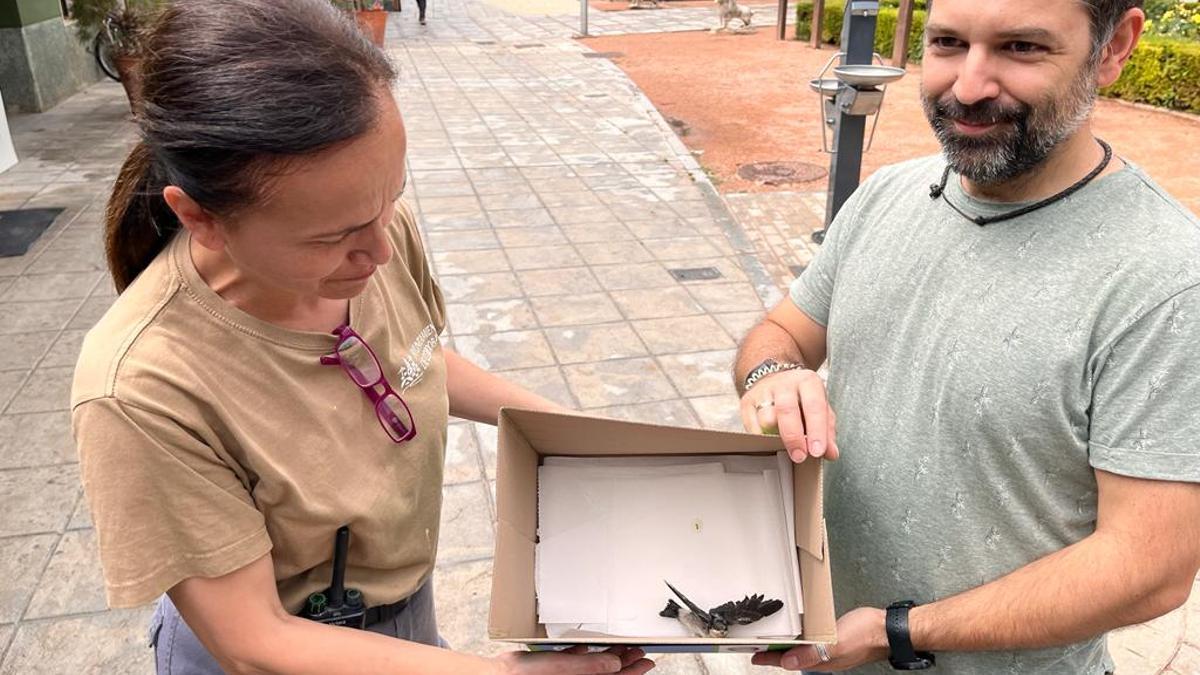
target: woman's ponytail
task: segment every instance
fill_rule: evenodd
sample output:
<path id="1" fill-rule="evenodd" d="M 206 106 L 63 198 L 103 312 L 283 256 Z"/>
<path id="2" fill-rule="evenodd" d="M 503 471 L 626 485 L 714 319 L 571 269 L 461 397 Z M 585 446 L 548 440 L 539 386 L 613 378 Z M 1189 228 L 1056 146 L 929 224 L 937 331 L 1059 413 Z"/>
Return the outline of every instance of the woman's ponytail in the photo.
<path id="1" fill-rule="evenodd" d="M 166 183 L 158 178 L 151 150 L 144 141 L 138 143 L 123 163 L 106 208 L 105 221 L 105 249 L 110 274 L 118 293 L 122 292 L 150 263 L 165 246 L 178 227 L 178 221 L 163 199 L 162 190 Z"/>

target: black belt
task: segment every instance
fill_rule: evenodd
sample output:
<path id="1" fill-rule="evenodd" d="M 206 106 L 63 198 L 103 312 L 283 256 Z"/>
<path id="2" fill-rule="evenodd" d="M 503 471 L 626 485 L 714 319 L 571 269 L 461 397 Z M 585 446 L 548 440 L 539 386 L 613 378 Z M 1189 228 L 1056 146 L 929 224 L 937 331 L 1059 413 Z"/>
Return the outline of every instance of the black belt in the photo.
<path id="1" fill-rule="evenodd" d="M 411 596 L 392 604 L 369 607 L 366 611 L 364 618 L 365 626 L 372 626 L 379 623 L 389 621 L 405 610 L 408 605 Z"/>

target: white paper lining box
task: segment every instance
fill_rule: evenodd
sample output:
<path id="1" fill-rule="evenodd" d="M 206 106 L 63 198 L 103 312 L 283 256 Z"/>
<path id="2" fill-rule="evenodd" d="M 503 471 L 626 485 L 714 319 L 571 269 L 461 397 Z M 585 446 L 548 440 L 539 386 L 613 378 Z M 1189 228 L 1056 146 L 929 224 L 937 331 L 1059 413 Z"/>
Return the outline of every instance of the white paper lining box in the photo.
<path id="1" fill-rule="evenodd" d="M 534 575 L 537 523 L 537 470 L 545 456 L 593 457 L 671 455 L 773 454 L 783 448 L 777 437 L 651 425 L 582 416 L 504 409 L 500 414 L 497 477 L 497 533 L 488 635 L 494 640 L 527 644 L 533 648 L 549 648 L 571 644 L 609 645 L 620 644 L 638 645 L 652 652 L 684 651 L 693 652 L 737 651 L 746 652 L 810 643 L 836 642 L 835 620 L 827 542 L 822 511 L 822 462 L 812 460 L 792 466 L 795 531 L 804 610 L 803 631 L 798 640 L 664 637 L 660 636 L 572 638 L 568 641 L 547 638 L 544 626 L 538 623 Z"/>
<path id="2" fill-rule="evenodd" d="M 535 551 L 535 588 L 539 619 L 550 638 L 605 635 L 694 637 L 700 626 L 666 615 L 663 595 L 686 605 L 685 597 L 704 609 L 743 600 L 745 612 L 756 612 L 748 595 L 760 596 L 768 608 L 777 600 L 782 605 L 745 625 L 733 620 L 723 634 L 701 636 L 790 640 L 801 634 L 802 608 L 795 537 L 792 462 L 784 451 L 771 455 L 701 455 L 594 457 L 544 456 L 538 471 L 538 540 Z"/>

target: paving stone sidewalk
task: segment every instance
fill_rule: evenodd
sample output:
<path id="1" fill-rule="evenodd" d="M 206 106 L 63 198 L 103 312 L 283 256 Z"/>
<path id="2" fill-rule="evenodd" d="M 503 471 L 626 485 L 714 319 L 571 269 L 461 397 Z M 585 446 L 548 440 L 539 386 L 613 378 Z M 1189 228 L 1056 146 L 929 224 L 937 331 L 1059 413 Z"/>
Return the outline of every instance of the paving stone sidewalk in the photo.
<path id="1" fill-rule="evenodd" d="M 517 43 L 544 38 L 556 40 L 578 35 L 581 27 L 578 13 L 557 15 L 526 16 L 507 12 L 503 9 L 506 0 L 429 0 L 428 25 L 419 27 L 412 12 L 393 15 L 388 34 L 394 38 L 410 39 L 467 40 Z M 717 21 L 714 7 L 670 7 L 668 2 L 662 8 L 630 11 L 602 11 L 591 9 L 588 14 L 588 36 L 619 34 L 676 32 L 711 29 Z M 778 14 L 776 5 L 771 3 L 750 2 L 754 14 L 751 27 L 738 33 L 758 31 L 774 31 Z M 789 16 L 788 23 L 794 23 L 794 16 Z"/>
<path id="2" fill-rule="evenodd" d="M 481 364 L 567 405 L 629 419 L 737 429 L 736 407 L 727 376 L 736 341 L 780 291 L 788 266 L 806 262 L 802 254 L 756 255 L 801 235 L 787 228 L 792 199 L 767 210 L 729 200 L 745 227 L 740 227 L 686 149 L 641 93 L 616 67 L 570 39 L 570 17 L 515 17 L 487 5 L 451 0 L 434 6 L 429 27 L 417 27 L 413 11 L 393 16 L 389 46 L 403 73 L 397 93 L 409 130 L 410 189 L 449 308 L 447 343 Z M 26 256 L 0 259 L 0 331 L 9 347 L 0 380 L 0 673 L 149 673 L 153 668 L 143 634 L 150 610 L 106 611 L 92 531 L 81 498 L 66 406 L 71 373 L 82 335 L 114 297 L 103 270 L 100 225 L 107 189 L 134 136 L 120 87 L 105 82 L 45 114 L 11 119 L 21 165 L 0 175 L 0 208 L 63 206 L 66 210 Z M 450 428 L 440 552 L 435 584 L 442 631 L 456 648 L 487 654 L 506 648 L 485 639 L 494 527 L 495 430 L 484 425 L 456 422 Z M 1199 672 L 1196 601 L 1187 609 L 1126 633 L 1117 649 L 1124 673 Z M 744 657 L 674 655 L 661 659 L 658 673 L 754 673 Z M 718 278 L 681 282 L 673 271 L 715 269 Z M 670 8 L 652 13 L 683 25 L 696 11 Z M 645 28 L 644 12 L 625 12 L 612 19 Z"/>

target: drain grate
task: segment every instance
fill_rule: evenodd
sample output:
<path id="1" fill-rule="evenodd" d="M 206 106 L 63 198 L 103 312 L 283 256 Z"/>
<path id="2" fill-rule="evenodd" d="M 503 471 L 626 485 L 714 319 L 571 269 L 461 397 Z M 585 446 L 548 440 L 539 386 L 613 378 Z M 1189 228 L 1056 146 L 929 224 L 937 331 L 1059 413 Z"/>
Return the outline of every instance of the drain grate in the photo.
<path id="1" fill-rule="evenodd" d="M 546 46 L 542 43 L 519 43 L 514 45 L 514 49 L 522 49 L 538 48 Z"/>
<path id="2" fill-rule="evenodd" d="M 477 40 L 472 42 L 475 44 L 487 46 L 488 45 L 495 45 L 497 42 L 490 40 Z"/>
<path id="3" fill-rule="evenodd" d="M 701 267 L 697 268 L 683 268 L 669 269 L 670 274 L 678 281 L 694 281 L 720 279 L 722 276 L 721 272 L 715 267 Z"/>
<path id="4" fill-rule="evenodd" d="M 741 165 L 736 174 L 743 179 L 765 185 L 777 185 L 808 182 L 820 179 L 828 175 L 827 169 L 811 163 L 792 161 L 769 161 Z"/>
<path id="5" fill-rule="evenodd" d="M 586 52 L 582 54 L 583 58 L 598 58 L 607 59 L 623 57 L 625 53 L 618 51 L 605 51 L 603 52 Z"/>

